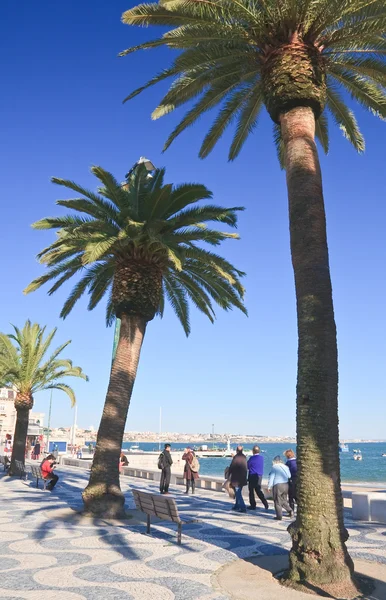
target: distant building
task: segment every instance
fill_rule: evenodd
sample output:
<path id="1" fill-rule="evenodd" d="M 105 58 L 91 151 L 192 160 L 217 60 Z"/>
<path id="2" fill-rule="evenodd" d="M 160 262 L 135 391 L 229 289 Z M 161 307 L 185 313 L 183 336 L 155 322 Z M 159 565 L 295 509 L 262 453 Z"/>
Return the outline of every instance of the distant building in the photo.
<path id="1" fill-rule="evenodd" d="M 9 388 L 0 388 L 0 445 L 4 445 L 8 435 L 13 437 L 14 433 L 16 421 L 16 410 L 14 405 L 14 401 L 16 396 L 16 391 Z M 34 444 L 37 437 L 42 435 L 45 415 L 44 413 L 36 412 L 31 411 L 29 417 L 29 423 L 27 436 L 30 442 Z"/>

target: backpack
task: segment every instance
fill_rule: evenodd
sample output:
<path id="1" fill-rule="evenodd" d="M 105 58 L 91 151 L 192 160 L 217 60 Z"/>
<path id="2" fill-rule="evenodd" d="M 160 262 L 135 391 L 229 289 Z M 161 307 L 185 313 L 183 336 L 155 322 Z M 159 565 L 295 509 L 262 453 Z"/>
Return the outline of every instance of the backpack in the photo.
<path id="1" fill-rule="evenodd" d="M 159 456 L 158 460 L 158 464 L 156 465 L 159 467 L 157 468 L 162 470 L 164 467 L 164 455 L 162 452 Z"/>
<path id="2" fill-rule="evenodd" d="M 196 456 L 194 454 L 193 459 L 190 465 L 191 472 L 192 471 L 198 474 L 200 466 L 200 465 L 198 460 Z"/>

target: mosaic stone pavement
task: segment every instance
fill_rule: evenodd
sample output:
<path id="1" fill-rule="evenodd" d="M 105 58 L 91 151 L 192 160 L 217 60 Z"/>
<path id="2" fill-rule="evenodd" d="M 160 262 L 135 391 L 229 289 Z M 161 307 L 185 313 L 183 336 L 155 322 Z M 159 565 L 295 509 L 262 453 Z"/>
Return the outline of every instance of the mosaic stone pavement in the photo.
<path id="1" fill-rule="evenodd" d="M 187 525 L 183 529 L 182 547 L 176 544 L 176 526 L 165 522 L 153 524 L 151 536 L 145 535 L 144 524 L 127 522 L 114 525 L 101 519 L 84 518 L 68 509 L 80 510 L 82 504 L 80 494 L 86 483 L 87 474 L 75 469 L 59 467 L 60 482 L 53 493 L 34 488 L 33 484 L 0 475 L 0 598 L 21 600 L 228 600 L 228 596 L 214 587 L 211 577 L 218 568 L 231 561 L 249 556 L 284 554 L 290 548 L 290 540 L 286 528 L 290 520 L 273 521 L 273 509 L 267 512 L 260 510 L 242 515 L 230 511 L 232 504 L 223 494 L 201 490 L 194 497 L 182 495 L 181 488 L 174 493 L 182 518 L 200 518 L 200 523 Z M 386 526 L 353 523 L 350 519 L 351 511 L 347 511 L 346 524 L 350 533 L 349 547 L 352 556 L 386 563 Z M 137 479 L 130 481 L 130 487 L 155 492 L 158 487 L 153 483 Z M 122 485 L 129 508 L 134 508 L 127 477 L 122 477 Z"/>

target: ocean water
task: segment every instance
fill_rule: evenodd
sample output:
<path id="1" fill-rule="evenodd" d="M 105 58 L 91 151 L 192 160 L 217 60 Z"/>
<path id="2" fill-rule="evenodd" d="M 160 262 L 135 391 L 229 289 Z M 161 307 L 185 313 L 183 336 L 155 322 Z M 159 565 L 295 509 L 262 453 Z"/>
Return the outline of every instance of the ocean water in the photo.
<path id="1" fill-rule="evenodd" d="M 364 443 L 360 444 L 349 444 L 349 453 L 340 453 L 341 467 L 341 476 L 343 482 L 368 483 L 386 484 L 386 457 L 382 457 L 382 453 L 386 453 L 386 443 Z M 230 459 L 226 458 L 200 458 L 200 472 L 202 475 L 215 476 L 223 476 L 225 468 L 230 464 Z M 288 444 L 278 444 L 269 443 L 265 444 L 261 444 L 261 448 L 264 452 L 265 464 L 265 468 L 264 477 L 266 478 L 270 469 L 272 459 L 277 455 L 283 455 L 284 450 L 288 448 Z M 158 450 L 158 444 L 154 443 L 139 443 L 140 450 L 149 451 Z M 362 450 L 363 461 L 355 461 L 353 458 L 353 448 Z M 174 443 L 171 450 L 180 451 L 185 448 L 182 444 Z M 123 444 L 124 449 L 130 448 L 134 442 L 128 442 Z M 244 445 L 245 450 L 250 450 L 253 445 Z M 186 444 L 187 445 L 194 446 L 194 443 Z M 296 450 L 295 445 L 292 449 Z M 231 446 L 235 448 L 236 444 Z"/>

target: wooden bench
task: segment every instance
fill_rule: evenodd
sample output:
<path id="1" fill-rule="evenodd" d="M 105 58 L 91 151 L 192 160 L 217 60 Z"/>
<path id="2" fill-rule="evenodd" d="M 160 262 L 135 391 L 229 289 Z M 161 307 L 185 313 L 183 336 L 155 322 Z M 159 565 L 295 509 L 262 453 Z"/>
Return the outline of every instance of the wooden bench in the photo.
<path id="1" fill-rule="evenodd" d="M 43 478 L 41 467 L 36 465 L 32 465 L 30 466 L 32 477 L 37 479 L 36 480 L 36 485 L 37 489 L 39 486 L 39 480 L 40 478 L 43 482 L 43 486 L 44 490 L 45 490 L 49 480 Z"/>
<path id="2" fill-rule="evenodd" d="M 21 480 L 24 476 L 25 481 L 26 480 L 28 479 L 28 473 L 26 468 L 22 461 L 16 460 L 15 461 L 15 466 L 17 474 L 19 474 Z"/>
<path id="3" fill-rule="evenodd" d="M 2 455 L 0 457 L 0 464 L 3 465 L 4 471 L 6 471 L 9 469 L 10 463 L 8 456 Z"/>
<path id="4" fill-rule="evenodd" d="M 182 520 L 179 515 L 177 506 L 174 499 L 163 495 L 149 493 L 136 490 L 133 490 L 133 495 L 137 509 L 146 514 L 147 516 L 147 525 L 146 532 L 150 534 L 151 516 L 155 516 L 162 520 L 172 521 L 178 525 L 177 539 L 177 543 L 181 545 L 182 527 L 183 524 L 194 523 L 198 522 L 198 519 Z"/>

